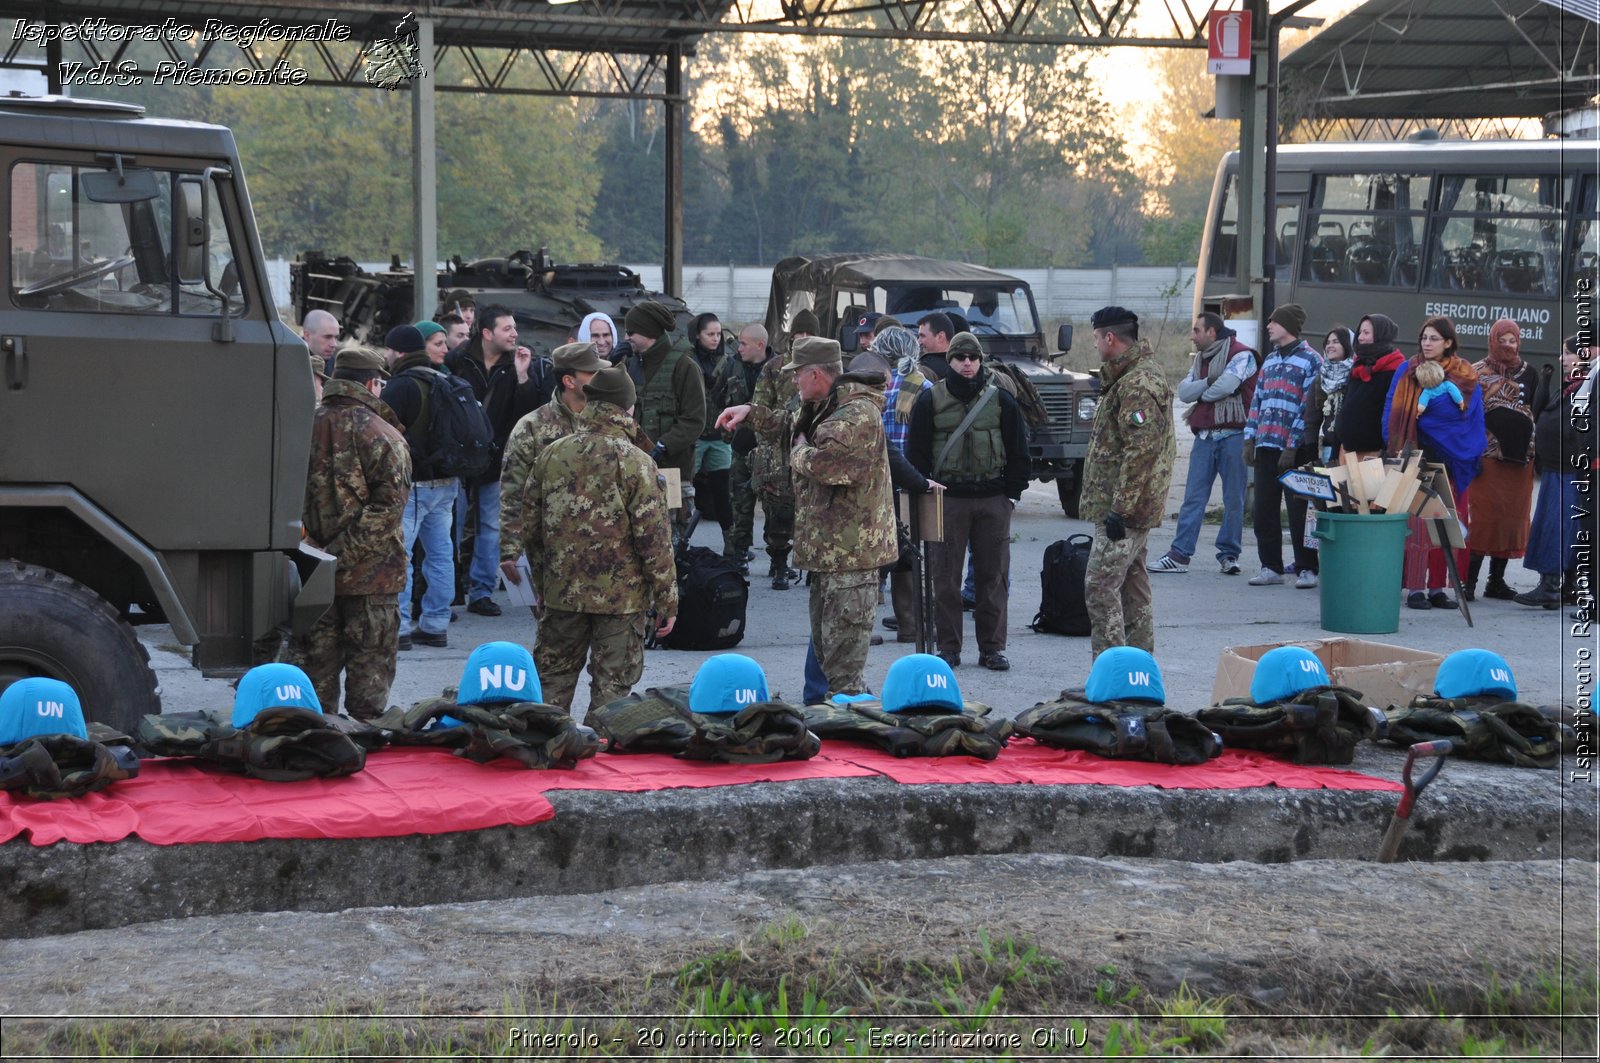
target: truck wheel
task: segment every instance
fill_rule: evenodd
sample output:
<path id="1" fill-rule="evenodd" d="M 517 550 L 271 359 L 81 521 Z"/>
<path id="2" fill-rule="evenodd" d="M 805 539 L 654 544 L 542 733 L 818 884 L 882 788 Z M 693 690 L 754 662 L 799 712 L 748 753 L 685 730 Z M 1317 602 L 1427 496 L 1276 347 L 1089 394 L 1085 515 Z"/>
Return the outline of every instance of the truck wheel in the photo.
<path id="1" fill-rule="evenodd" d="M 159 689 L 146 649 L 110 605 L 85 586 L 53 570 L 9 560 L 0 564 L 0 690 L 17 680 L 32 677 L 56 678 L 70 684 L 80 697 L 85 717 L 129 734 L 143 715 L 160 713 Z"/>
<path id="2" fill-rule="evenodd" d="M 1070 480 L 1060 477 L 1056 481 L 1060 502 L 1065 515 L 1071 519 L 1079 519 L 1079 505 L 1082 488 L 1081 466 L 1079 474 Z"/>

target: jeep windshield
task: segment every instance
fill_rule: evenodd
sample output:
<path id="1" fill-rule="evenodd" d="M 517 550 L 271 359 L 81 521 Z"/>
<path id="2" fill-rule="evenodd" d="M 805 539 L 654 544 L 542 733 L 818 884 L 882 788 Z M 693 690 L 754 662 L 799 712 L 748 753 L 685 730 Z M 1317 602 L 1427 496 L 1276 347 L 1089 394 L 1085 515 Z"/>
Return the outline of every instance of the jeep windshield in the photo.
<path id="1" fill-rule="evenodd" d="M 1035 336 L 1041 332 L 1027 289 L 991 286 L 910 285 L 874 286 L 871 293 L 875 304 L 871 309 L 890 314 L 912 330 L 922 318 L 934 312 L 956 313 L 966 320 L 969 330 L 977 335 L 1010 336 Z"/>

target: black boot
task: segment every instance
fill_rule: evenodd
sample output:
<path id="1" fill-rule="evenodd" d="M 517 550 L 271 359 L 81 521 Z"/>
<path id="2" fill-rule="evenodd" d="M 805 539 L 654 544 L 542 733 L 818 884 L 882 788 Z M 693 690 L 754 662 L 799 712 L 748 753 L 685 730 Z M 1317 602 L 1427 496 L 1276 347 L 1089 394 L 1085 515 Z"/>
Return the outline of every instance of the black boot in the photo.
<path id="1" fill-rule="evenodd" d="M 773 556 L 773 564 L 768 574 L 772 577 L 771 586 L 774 590 L 787 590 L 790 586 L 791 571 L 788 567 L 788 554 Z"/>
<path id="2" fill-rule="evenodd" d="M 1473 553 L 1469 555 L 1469 564 L 1467 573 L 1463 582 L 1464 598 L 1470 602 L 1476 600 L 1476 586 L 1485 555 Z"/>
<path id="3" fill-rule="evenodd" d="M 1507 565 L 1507 558 L 1491 558 L 1490 563 L 1489 579 L 1484 592 L 1484 597 L 1489 599 L 1506 600 L 1514 600 L 1517 594 L 1505 581 L 1504 576 Z"/>
<path id="4" fill-rule="evenodd" d="M 1562 601 L 1562 581 L 1560 573 L 1541 574 L 1540 582 L 1534 590 L 1514 595 L 1513 601 L 1528 606 L 1538 606 L 1547 609 L 1558 609 Z"/>
<path id="5" fill-rule="evenodd" d="M 1561 594 L 1563 604 L 1570 605 L 1577 604 L 1578 597 L 1576 580 L 1574 571 L 1568 570 L 1563 578 Z"/>

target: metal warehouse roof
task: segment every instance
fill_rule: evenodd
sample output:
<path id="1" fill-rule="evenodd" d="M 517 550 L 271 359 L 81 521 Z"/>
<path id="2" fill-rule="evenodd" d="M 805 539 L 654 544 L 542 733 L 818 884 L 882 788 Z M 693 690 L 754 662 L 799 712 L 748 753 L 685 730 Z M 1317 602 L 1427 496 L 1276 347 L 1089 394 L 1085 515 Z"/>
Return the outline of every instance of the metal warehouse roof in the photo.
<path id="1" fill-rule="evenodd" d="M 1537 117 L 1581 106 L 1600 91 L 1600 0 L 1369 0 L 1281 60 L 1281 112 L 1287 126 L 1302 119 L 1445 118 Z"/>

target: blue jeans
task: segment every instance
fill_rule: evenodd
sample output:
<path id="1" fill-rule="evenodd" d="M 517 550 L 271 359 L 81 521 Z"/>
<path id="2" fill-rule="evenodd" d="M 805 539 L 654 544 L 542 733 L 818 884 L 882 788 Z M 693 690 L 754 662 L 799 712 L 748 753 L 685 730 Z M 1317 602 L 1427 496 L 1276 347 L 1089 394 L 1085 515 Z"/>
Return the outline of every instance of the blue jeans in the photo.
<path id="1" fill-rule="evenodd" d="M 1214 481 L 1220 473 L 1222 482 L 1223 518 L 1216 542 L 1217 559 L 1240 558 L 1242 551 L 1243 510 L 1245 502 L 1247 472 L 1243 459 L 1243 432 L 1235 432 L 1222 437 L 1195 437 L 1190 455 L 1184 496 L 1179 513 L 1172 551 L 1190 559 L 1194 554 Z"/>
<path id="2" fill-rule="evenodd" d="M 476 526 L 469 575 L 467 598 L 469 602 L 492 596 L 499 584 L 500 496 L 500 482 L 496 480 L 469 489 L 464 480 L 458 494 L 455 518 L 456 543 L 460 544 L 470 505 L 476 504 Z"/>
<path id="3" fill-rule="evenodd" d="M 417 483 L 413 485 L 403 515 L 403 534 L 407 558 L 405 587 L 399 596 L 398 604 L 402 634 L 410 630 L 414 567 L 411 562 L 414 544 L 420 539 L 424 551 L 423 570 L 427 582 L 418 629 L 427 634 L 444 634 L 447 630 L 450 617 L 450 603 L 454 593 L 454 569 L 451 536 L 452 510 L 457 494 L 457 483 L 453 481 Z"/>
<path id="4" fill-rule="evenodd" d="M 808 640 L 807 652 L 805 662 L 803 692 L 803 703 L 808 705 L 821 703 L 825 700 L 828 690 L 828 683 L 816 655 L 814 643 Z"/>

